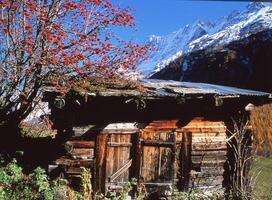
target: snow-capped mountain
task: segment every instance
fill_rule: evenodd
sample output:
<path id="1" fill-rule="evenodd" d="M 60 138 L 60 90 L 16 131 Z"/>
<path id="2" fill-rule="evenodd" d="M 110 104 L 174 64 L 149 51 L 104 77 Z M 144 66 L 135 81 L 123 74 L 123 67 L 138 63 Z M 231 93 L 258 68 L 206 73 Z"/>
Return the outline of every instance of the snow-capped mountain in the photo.
<path id="1" fill-rule="evenodd" d="M 160 70 L 176 58 L 182 55 L 183 51 L 185 50 L 191 40 L 192 41 L 202 36 L 207 34 L 206 28 L 204 23 L 200 22 L 196 22 L 196 23 L 192 25 L 188 25 L 166 36 L 156 36 L 154 35 L 149 38 L 148 45 L 153 48 L 149 56 L 149 60 L 140 64 L 139 69 L 143 70 L 144 74 L 149 75 Z"/>
<path id="2" fill-rule="evenodd" d="M 187 55 L 193 52 L 209 48 L 210 49 L 217 49 L 227 45 L 234 41 L 242 40 L 243 39 L 267 29 L 272 29 L 272 5 L 267 3 L 266 4 L 260 3 L 250 3 L 244 11 L 234 11 L 228 16 L 223 17 L 213 22 L 206 22 L 198 21 L 193 24 L 184 26 L 177 31 L 165 36 L 152 36 L 149 38 L 148 45 L 154 49 L 149 56 L 149 60 L 143 62 L 139 65 L 138 70 L 143 72 L 145 76 L 149 77 L 163 69 L 175 60 L 185 55 Z M 180 66 L 183 72 L 189 69 L 188 62 L 183 62 Z"/>

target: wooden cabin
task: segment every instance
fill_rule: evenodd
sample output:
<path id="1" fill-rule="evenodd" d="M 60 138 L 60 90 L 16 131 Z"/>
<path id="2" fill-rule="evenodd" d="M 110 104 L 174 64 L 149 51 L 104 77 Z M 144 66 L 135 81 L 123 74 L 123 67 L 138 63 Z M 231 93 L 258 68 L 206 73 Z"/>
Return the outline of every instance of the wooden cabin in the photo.
<path id="1" fill-rule="evenodd" d="M 58 133 L 60 140 L 64 145 L 64 150 L 54 162 L 51 167 L 58 168 L 64 176 L 70 180 L 76 180 L 80 173 L 80 167 L 84 166 L 91 170 L 93 187 L 96 191 L 107 193 L 120 189 L 134 177 L 151 193 L 158 192 L 164 195 L 171 194 L 175 191 L 186 190 L 190 188 L 221 188 L 228 185 L 229 175 L 227 164 L 228 154 L 227 139 L 232 119 L 246 114 L 245 107 L 249 104 L 260 105 L 271 101 L 271 94 L 261 92 L 201 83 L 180 82 L 150 79 L 140 81 L 144 88 L 140 90 L 128 87 L 107 86 L 104 90 L 96 91 L 80 90 L 68 93 L 65 97 L 61 97 L 52 88 L 48 88 L 44 95 L 44 101 L 48 102 L 51 109 L 51 118 Z"/>

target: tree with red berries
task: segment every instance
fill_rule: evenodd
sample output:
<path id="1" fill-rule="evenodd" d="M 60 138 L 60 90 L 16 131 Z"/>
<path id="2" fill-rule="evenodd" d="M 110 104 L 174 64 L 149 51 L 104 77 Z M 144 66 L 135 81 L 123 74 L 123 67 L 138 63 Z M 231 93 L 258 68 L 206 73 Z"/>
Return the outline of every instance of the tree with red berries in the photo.
<path id="1" fill-rule="evenodd" d="M 1 85 L 0 90 L 0 126 L 8 124 L 18 125 L 31 111 L 35 104 L 35 100 L 39 95 L 40 90 L 46 81 L 58 88 L 64 90 L 75 84 L 78 81 L 88 78 L 110 77 L 119 73 L 126 73 L 135 70 L 136 65 L 144 58 L 148 47 L 130 42 L 123 41 L 114 34 L 115 27 L 134 27 L 134 18 L 129 9 L 114 5 L 108 0 L 0 0 L 0 81 Z"/>

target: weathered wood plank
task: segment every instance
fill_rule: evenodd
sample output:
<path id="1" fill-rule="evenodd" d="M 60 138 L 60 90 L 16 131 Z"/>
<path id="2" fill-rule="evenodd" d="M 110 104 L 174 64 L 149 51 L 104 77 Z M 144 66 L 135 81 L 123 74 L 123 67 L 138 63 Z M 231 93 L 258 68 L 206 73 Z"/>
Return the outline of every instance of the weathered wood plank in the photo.
<path id="1" fill-rule="evenodd" d="M 126 171 L 127 171 L 129 167 L 130 167 L 132 163 L 132 159 L 130 160 L 120 168 L 113 174 L 109 177 L 109 181 L 112 182 L 114 181 L 121 175 Z"/>
<path id="2" fill-rule="evenodd" d="M 203 133 L 207 134 L 208 133 L 222 133 L 226 132 L 226 128 L 222 126 L 216 127 L 212 126 L 208 127 L 203 126 L 201 127 L 189 127 L 179 128 L 175 130 L 178 132 L 190 132 L 198 134 Z"/>
<path id="3" fill-rule="evenodd" d="M 85 149 L 82 148 L 78 149 L 74 149 L 68 154 L 74 159 L 92 159 L 94 156 L 94 149 Z"/>
<path id="4" fill-rule="evenodd" d="M 169 147 L 171 148 L 175 145 L 177 145 L 173 142 L 166 141 L 160 140 L 141 140 L 141 144 L 147 146 L 156 146 L 165 147 Z"/>
<path id="5" fill-rule="evenodd" d="M 105 175 L 106 170 L 105 165 L 106 164 L 105 159 L 106 154 L 107 150 L 107 142 L 108 138 L 107 135 L 101 134 L 97 136 L 96 141 L 96 148 L 95 155 L 96 160 L 95 169 L 94 190 L 95 191 L 105 192 L 105 179 L 106 173 Z"/>
<path id="6" fill-rule="evenodd" d="M 201 169 L 203 167 L 220 167 L 224 166 L 224 165 L 226 161 L 224 160 L 220 161 L 203 161 L 197 162 L 193 161 L 192 164 L 192 168 L 199 168 Z"/>
<path id="7" fill-rule="evenodd" d="M 217 177 L 212 177 L 196 178 L 191 180 L 192 184 L 194 184 L 195 187 L 207 187 L 214 186 L 212 187 L 218 186 L 222 186 L 223 180 L 224 180 L 223 176 L 215 176 Z"/>
<path id="8" fill-rule="evenodd" d="M 214 151 L 207 150 L 203 150 L 197 151 L 195 150 L 191 152 L 191 155 L 194 156 L 201 156 L 210 155 L 219 156 L 226 155 L 227 153 L 227 151 L 226 150 Z"/>
<path id="9" fill-rule="evenodd" d="M 200 151 L 201 150 L 226 150 L 227 148 L 227 143 L 225 142 L 213 142 L 209 143 L 203 142 L 205 143 L 201 142 L 197 143 L 194 142 L 192 145 L 192 150 Z"/>
<path id="10" fill-rule="evenodd" d="M 153 130 L 157 129 L 155 130 L 164 129 L 162 130 L 167 129 L 173 129 L 177 128 L 177 124 L 179 120 L 175 119 L 177 120 L 161 120 L 153 121 L 147 125 L 144 129 L 146 130 L 150 129 Z"/>
<path id="11" fill-rule="evenodd" d="M 108 146 L 111 147 L 130 147 L 133 145 L 131 143 L 125 142 L 108 142 Z"/>
<path id="12" fill-rule="evenodd" d="M 99 133 L 102 134 L 132 134 L 136 132 L 138 130 L 137 125 L 136 123 L 110 123 L 112 124 L 103 125 L 103 124 L 99 126 L 97 125 L 91 125 L 79 127 L 73 127 L 74 135 L 76 137 L 80 137 L 84 135 L 85 134 Z"/>
<path id="13" fill-rule="evenodd" d="M 67 145 L 65 144 L 72 146 L 74 148 L 94 148 L 95 146 L 95 142 L 93 141 L 79 140 L 76 140 L 72 141 L 68 141 L 64 144 Z"/>
<path id="14" fill-rule="evenodd" d="M 144 182 L 148 182 L 153 181 L 158 179 L 158 167 L 159 167 L 158 162 L 159 158 L 158 153 L 158 147 L 156 147 L 148 146 L 150 147 L 144 146 L 141 148 L 143 149 L 143 153 L 141 171 L 141 177 L 142 177 Z M 153 167 L 150 167 L 151 166 Z"/>
<path id="15" fill-rule="evenodd" d="M 61 166 L 65 166 L 78 167 L 89 167 L 94 166 L 94 160 L 92 159 L 86 159 L 82 160 L 80 159 L 74 160 L 64 157 L 57 159 L 54 163 Z"/>
<path id="16" fill-rule="evenodd" d="M 72 175 L 70 174 L 79 175 L 81 174 L 81 169 L 77 167 L 70 167 L 66 170 L 66 174 Z"/>
<path id="17" fill-rule="evenodd" d="M 198 142 L 203 143 L 207 143 L 222 142 L 226 142 L 226 138 L 221 138 L 217 137 L 213 138 L 205 137 L 193 137 L 192 140 L 193 143 L 198 143 Z"/>
<path id="18" fill-rule="evenodd" d="M 196 155 L 192 156 L 192 162 L 196 162 L 207 161 L 225 161 L 227 160 L 227 156 L 225 155 L 216 155 L 218 156 L 210 155 L 201 155 L 195 156 Z"/>
<path id="19" fill-rule="evenodd" d="M 182 152 L 181 150 L 182 156 L 182 170 L 180 184 L 180 189 L 184 190 L 188 190 L 189 186 L 190 175 L 191 167 L 191 150 L 192 138 L 192 134 L 190 133 L 183 132 L 182 139 L 183 137 L 182 144 Z"/>

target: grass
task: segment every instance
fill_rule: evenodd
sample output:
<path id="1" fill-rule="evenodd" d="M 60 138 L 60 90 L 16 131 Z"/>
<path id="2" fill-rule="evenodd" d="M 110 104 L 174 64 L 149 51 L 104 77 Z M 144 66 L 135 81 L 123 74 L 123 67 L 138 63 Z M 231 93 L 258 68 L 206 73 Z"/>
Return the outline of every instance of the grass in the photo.
<path id="1" fill-rule="evenodd" d="M 256 177 L 254 189 L 254 194 L 260 199 L 267 199 L 272 200 L 272 158 L 269 158 L 259 157 L 254 161 L 252 170 L 253 176 L 254 177 L 255 176 Z"/>

